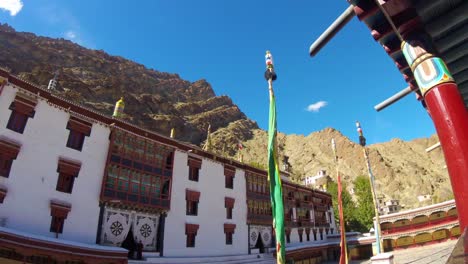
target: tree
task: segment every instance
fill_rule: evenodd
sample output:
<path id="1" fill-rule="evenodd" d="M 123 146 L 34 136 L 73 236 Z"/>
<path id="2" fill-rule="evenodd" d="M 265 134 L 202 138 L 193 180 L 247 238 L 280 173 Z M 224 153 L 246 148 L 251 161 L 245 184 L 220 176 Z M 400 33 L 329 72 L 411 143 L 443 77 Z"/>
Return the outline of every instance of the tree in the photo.
<path id="1" fill-rule="evenodd" d="M 360 231 L 362 228 L 359 222 L 356 217 L 356 208 L 354 203 L 350 194 L 347 190 L 345 183 L 342 186 L 342 198 L 343 210 L 345 225 L 346 232 L 355 231 Z M 329 182 L 327 185 L 327 191 L 331 194 L 332 198 L 333 209 L 336 223 L 339 223 L 338 200 L 338 188 L 337 183 L 333 182 Z"/>
<path id="2" fill-rule="evenodd" d="M 373 225 L 373 217 L 375 216 L 375 212 L 372 194 L 369 178 L 365 176 L 358 176 L 354 181 L 354 186 L 355 192 L 357 199 L 358 204 L 357 207 L 357 212 L 356 216 L 358 220 L 365 230 L 362 231 L 368 232 Z"/>

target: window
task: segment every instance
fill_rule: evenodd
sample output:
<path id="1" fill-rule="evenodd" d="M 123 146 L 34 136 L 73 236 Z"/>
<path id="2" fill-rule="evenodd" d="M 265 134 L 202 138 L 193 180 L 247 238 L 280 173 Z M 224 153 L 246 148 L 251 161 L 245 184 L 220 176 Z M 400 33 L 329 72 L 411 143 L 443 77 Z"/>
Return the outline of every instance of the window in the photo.
<path id="1" fill-rule="evenodd" d="M 198 229 L 199 229 L 199 225 L 195 224 L 190 224 L 186 223 L 185 225 L 186 241 L 186 247 L 195 247 L 195 241 Z"/>
<path id="2" fill-rule="evenodd" d="M 186 215 L 195 215 L 195 217 L 198 213 L 198 204 L 199 202 L 200 192 L 190 190 L 186 189 Z"/>
<path id="3" fill-rule="evenodd" d="M 52 216 L 52 219 L 50 228 L 50 232 L 57 233 L 63 233 L 63 226 L 65 218 L 61 217 Z"/>
<path id="4" fill-rule="evenodd" d="M 321 229 L 319 230 L 320 236 L 320 240 L 323 240 L 323 230 Z"/>
<path id="5" fill-rule="evenodd" d="M 34 109 L 37 103 L 33 100 L 27 99 L 22 96 L 17 95 L 14 100 L 11 104 L 9 108 L 12 111 L 7 124 L 7 128 L 18 133 L 23 134 L 27 121 L 29 117 L 33 118 L 35 113 Z"/>
<path id="6" fill-rule="evenodd" d="M 186 241 L 186 247 L 195 247 L 195 240 L 196 234 L 187 234 Z"/>
<path id="7" fill-rule="evenodd" d="M 313 231 L 314 241 L 317 241 L 317 232 L 315 228 Z"/>
<path id="8" fill-rule="evenodd" d="M 306 231 L 306 237 L 307 241 L 310 241 L 310 228 L 306 228 L 305 233 Z"/>
<path id="9" fill-rule="evenodd" d="M 298 229 L 299 241 L 299 242 L 303 242 L 303 229 Z"/>
<path id="10" fill-rule="evenodd" d="M 174 157 L 174 148 L 163 145 L 157 142 L 122 131 L 114 127 L 112 131 L 109 149 L 110 154 L 103 182 L 103 191 L 100 196 L 106 200 L 119 200 L 146 207 L 169 209 L 170 205 L 171 187 Z"/>
<path id="11" fill-rule="evenodd" d="M 7 126 L 8 129 L 12 130 L 21 134 L 23 133 L 27 122 L 28 118 L 25 114 L 14 111 L 13 110 L 8 121 Z"/>
<path id="12" fill-rule="evenodd" d="M 237 225 L 233 224 L 225 223 L 224 226 L 224 231 L 225 235 L 226 245 L 232 245 L 233 243 L 233 236 L 236 226 Z"/>
<path id="13" fill-rule="evenodd" d="M 199 177 L 199 168 L 195 167 L 190 167 L 189 170 L 189 180 L 193 181 L 197 181 L 198 183 Z"/>
<path id="14" fill-rule="evenodd" d="M 191 201 L 187 200 L 187 209 L 186 214 L 189 215 L 194 215 L 196 216 L 198 212 L 198 202 L 194 201 Z"/>
<path id="15" fill-rule="evenodd" d="M 232 245 L 232 240 L 233 234 L 231 233 L 227 233 L 225 234 L 226 236 L 226 244 L 228 245 Z"/>
<path id="16" fill-rule="evenodd" d="M 225 197 L 225 202 L 226 214 L 226 218 L 228 219 L 232 219 L 232 211 L 234 206 L 235 198 Z"/>
<path id="17" fill-rule="evenodd" d="M 66 128 L 70 131 L 67 142 L 66 146 L 73 149 L 80 151 L 82 150 L 83 145 L 85 137 L 86 136 L 90 136 L 92 124 L 88 122 L 79 119 L 75 117 L 71 116 Z"/>
<path id="18" fill-rule="evenodd" d="M 72 130 L 70 130 L 69 136 L 67 141 L 67 145 L 66 146 L 73 149 L 81 151 L 84 141 L 85 135 L 82 133 Z"/>
<path id="19" fill-rule="evenodd" d="M 50 232 L 57 233 L 55 234 L 63 233 L 63 229 L 65 220 L 67 218 L 68 214 L 71 209 L 71 206 L 60 202 L 55 201 L 51 201 L 50 205 L 51 209 L 51 214 L 52 218 L 51 219 Z"/>
<path id="20" fill-rule="evenodd" d="M 20 150 L 20 146 L 14 143 L 4 140 L 0 140 L 0 176 L 8 178 L 10 174 L 11 169 L 13 162 L 17 157 L 18 154 Z"/>
<path id="21" fill-rule="evenodd" d="M 199 179 L 199 171 L 201 167 L 202 161 L 203 160 L 193 157 L 189 156 L 188 158 L 189 174 L 189 180 L 194 181 L 198 181 Z"/>
<path id="22" fill-rule="evenodd" d="M 225 183 L 225 188 L 233 189 L 234 185 L 235 169 L 234 167 L 229 166 L 225 165 L 224 167 Z"/>
<path id="23" fill-rule="evenodd" d="M 72 193 L 73 186 L 75 178 L 78 176 L 81 166 L 81 164 L 61 158 L 59 160 L 57 171 L 59 173 L 56 188 L 57 191 L 68 193 Z"/>

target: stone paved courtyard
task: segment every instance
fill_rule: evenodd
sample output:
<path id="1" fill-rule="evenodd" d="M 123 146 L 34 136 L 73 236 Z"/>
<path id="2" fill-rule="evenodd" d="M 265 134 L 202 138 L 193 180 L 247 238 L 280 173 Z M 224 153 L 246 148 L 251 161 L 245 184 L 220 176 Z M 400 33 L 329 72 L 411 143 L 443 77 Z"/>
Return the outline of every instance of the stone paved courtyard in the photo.
<path id="1" fill-rule="evenodd" d="M 457 241 L 458 240 L 452 240 L 445 242 L 428 246 L 395 251 L 393 252 L 394 256 L 395 264 L 427 264 L 432 263 L 434 264 L 445 263 L 449 257 Z M 349 262 L 352 264 L 366 264 L 371 263 L 370 259 L 365 261 L 355 261 Z"/>

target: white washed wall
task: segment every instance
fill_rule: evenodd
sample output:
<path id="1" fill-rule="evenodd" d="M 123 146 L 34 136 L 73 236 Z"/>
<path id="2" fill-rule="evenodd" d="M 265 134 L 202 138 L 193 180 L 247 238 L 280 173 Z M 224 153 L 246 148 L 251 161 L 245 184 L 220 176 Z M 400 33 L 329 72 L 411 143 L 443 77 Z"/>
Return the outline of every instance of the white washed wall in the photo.
<path id="1" fill-rule="evenodd" d="M 236 174 L 234 180 L 234 189 L 225 188 L 224 168 L 222 164 L 215 161 L 203 159 L 198 182 L 188 181 L 187 153 L 176 151 L 175 153 L 171 203 L 171 208 L 166 219 L 164 239 L 164 256 L 210 256 L 244 254 L 248 254 L 248 233 L 246 221 L 247 208 L 246 203 L 245 176 L 243 171 L 236 169 Z M 186 216 L 185 188 L 201 192 L 197 216 Z M 194 248 L 186 248 L 185 223 L 198 224 L 199 228 Z M 224 223 L 232 223 L 236 224 L 232 245 L 225 245 Z M 235 198 L 233 213 L 233 219 L 226 219 L 226 213 L 224 196 Z"/>
<path id="2" fill-rule="evenodd" d="M 50 200 L 54 199 L 69 203 L 72 207 L 64 223 L 63 232 L 58 237 L 69 240 L 88 243 L 95 243 L 99 213 L 98 205 L 103 173 L 107 155 L 109 142 L 108 138 L 110 130 L 102 125 L 94 123 L 90 136 L 85 138 L 82 152 L 66 147 L 69 131 L 66 127 L 70 115 L 66 112 L 53 107 L 43 100 L 39 100 L 34 118 L 29 118 L 23 134 L 17 133 L 6 128 L 7 123 L 11 112 L 8 108 L 15 96 L 17 89 L 12 86 L 7 85 L 0 97 L 0 136 L 18 142 L 22 145 L 17 158 L 13 163 L 9 178 L 0 177 L 0 184 L 9 189 L 4 201 L 0 206 L 0 218 L 7 218 L 6 227 L 49 237 L 54 237 L 56 233 L 49 232 L 51 220 Z M 81 169 L 74 183 L 72 194 L 55 191 L 58 177 L 57 168 L 59 157 L 81 162 Z"/>

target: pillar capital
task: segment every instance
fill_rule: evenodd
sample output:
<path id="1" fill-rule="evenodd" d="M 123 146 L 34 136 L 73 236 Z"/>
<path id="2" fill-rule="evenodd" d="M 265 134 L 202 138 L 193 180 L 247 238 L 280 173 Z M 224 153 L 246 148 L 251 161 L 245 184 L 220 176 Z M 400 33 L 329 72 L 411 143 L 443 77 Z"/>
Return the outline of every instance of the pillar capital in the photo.
<path id="1" fill-rule="evenodd" d="M 415 79 L 423 96 L 425 96 L 428 91 L 439 84 L 453 82 L 454 80 L 446 65 L 442 59 L 438 57 L 432 44 L 432 41 L 429 35 L 422 33 L 414 33 L 407 36 L 406 40 L 402 42 L 402 52 L 412 71 Z"/>

